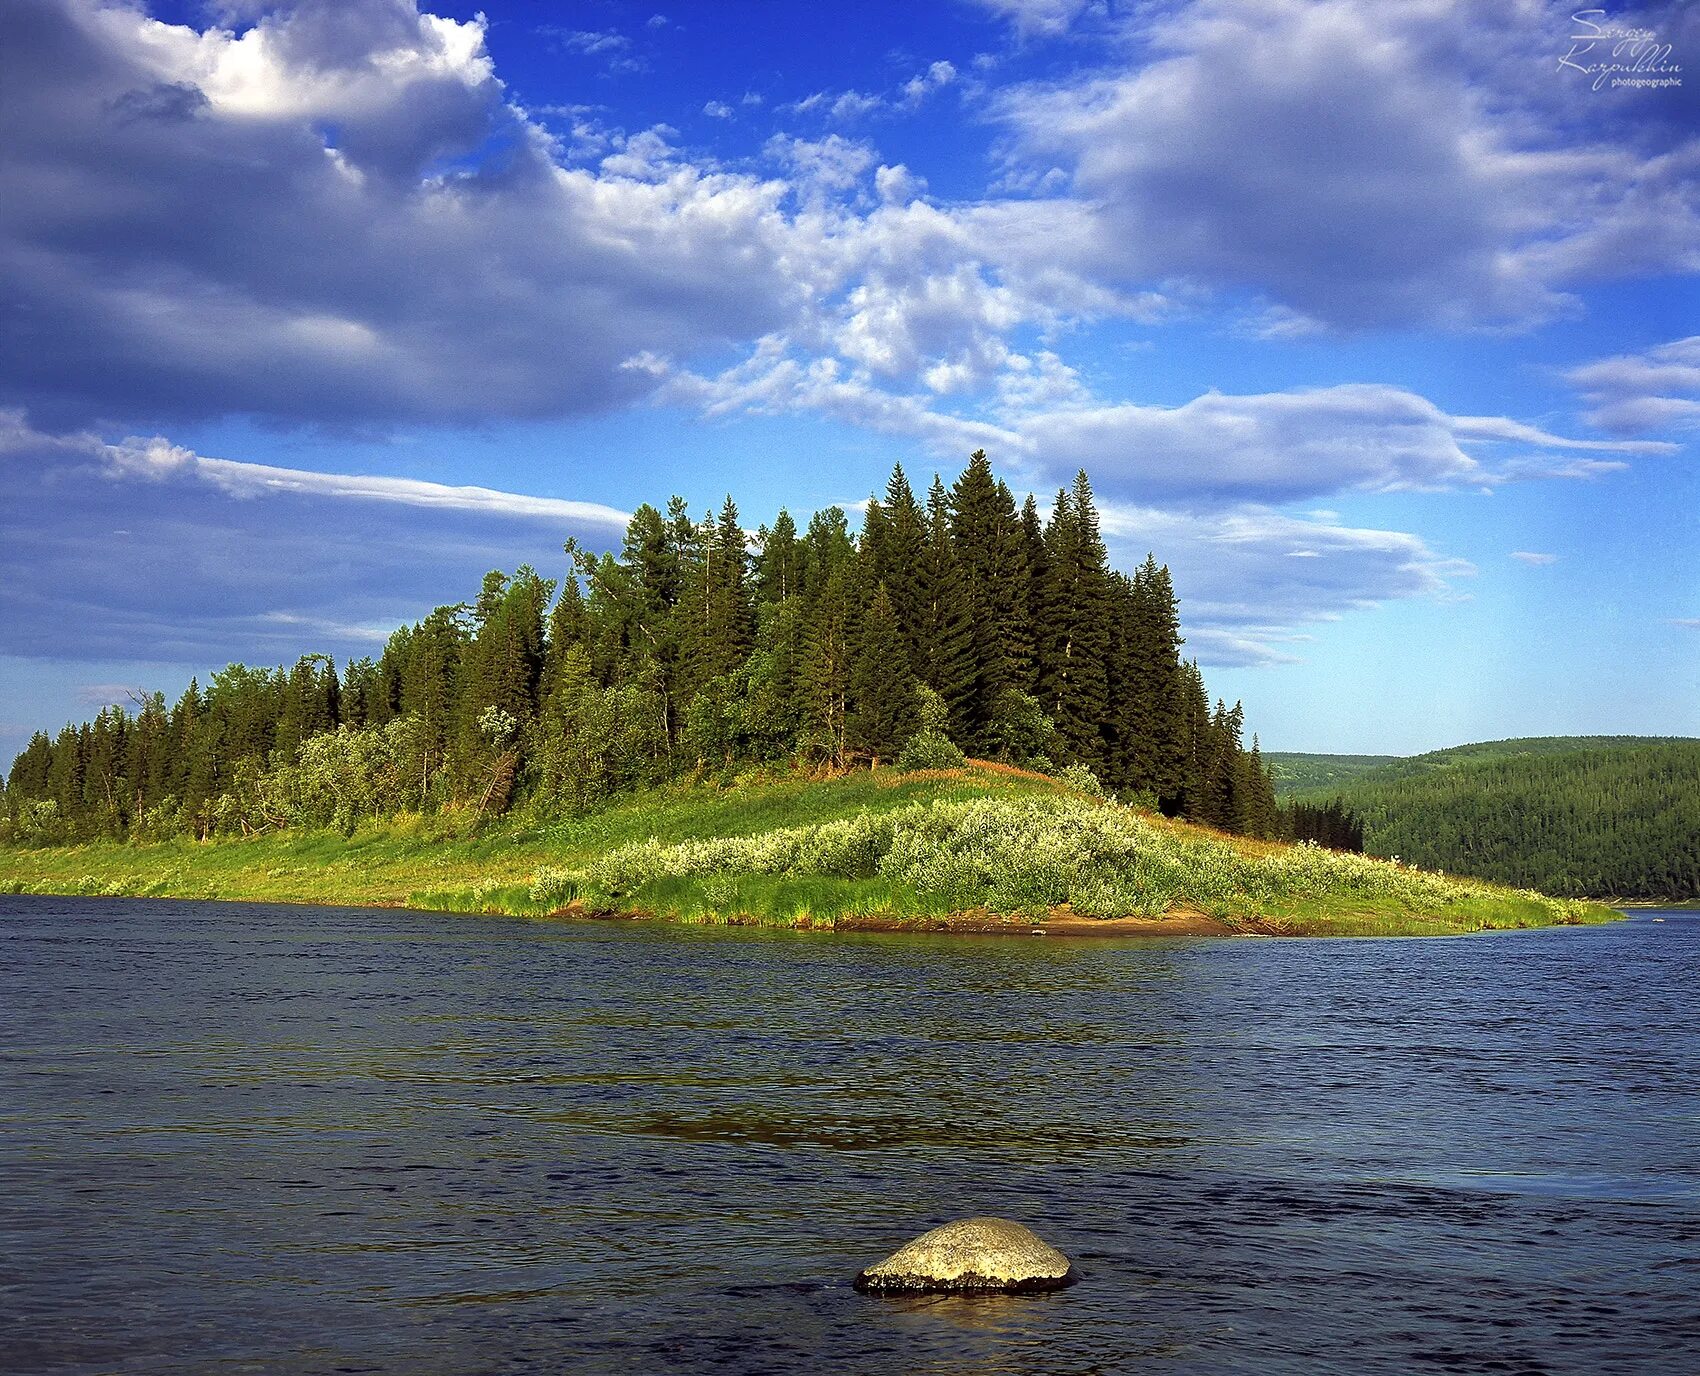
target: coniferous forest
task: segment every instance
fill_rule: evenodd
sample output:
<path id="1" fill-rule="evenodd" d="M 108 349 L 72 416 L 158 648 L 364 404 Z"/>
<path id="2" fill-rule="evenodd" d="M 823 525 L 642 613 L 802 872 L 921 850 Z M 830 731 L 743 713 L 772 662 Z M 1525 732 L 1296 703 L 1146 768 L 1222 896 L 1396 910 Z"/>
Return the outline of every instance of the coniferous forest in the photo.
<path id="1" fill-rule="evenodd" d="M 1401 760 L 1348 779 L 1332 790 L 1309 790 L 1289 800 L 1284 811 L 1333 809 L 1355 819 L 1371 853 L 1557 895 L 1676 901 L 1700 899 L 1700 740 L 1595 737 L 1555 738 L 1483 743 Z"/>
<path id="2" fill-rule="evenodd" d="M 750 536 L 729 496 L 718 513 L 694 517 L 681 499 L 636 510 L 618 553 L 594 553 L 569 540 L 558 581 L 528 568 L 487 574 L 474 602 L 443 606 L 391 636 L 381 655 L 337 666 L 327 654 L 308 654 L 286 671 L 230 665 L 170 703 L 157 693 L 29 742 L 5 785 L 4 835 L 27 845 L 116 837 L 247 835 L 295 825 L 353 829 L 363 818 L 403 811 L 455 810 L 480 818 L 527 807 L 541 813 L 586 812 L 617 793 L 688 775 L 728 776 L 759 765 L 835 771 L 881 762 L 926 769 L 961 764 L 964 754 L 1040 771 L 1087 770 L 1103 785 L 1164 812 L 1248 835 L 1313 835 L 1291 809 L 1281 811 L 1255 741 L 1245 748 L 1241 705 L 1210 704 L 1197 664 L 1183 659 L 1177 601 L 1168 570 L 1151 557 L 1130 573 L 1110 568 L 1090 483 L 1083 471 L 1043 515 L 1031 496 L 1021 506 L 980 451 L 948 489 L 938 477 L 918 495 L 899 466 L 855 533 L 838 507 L 817 513 L 801 531 L 786 512 Z"/>

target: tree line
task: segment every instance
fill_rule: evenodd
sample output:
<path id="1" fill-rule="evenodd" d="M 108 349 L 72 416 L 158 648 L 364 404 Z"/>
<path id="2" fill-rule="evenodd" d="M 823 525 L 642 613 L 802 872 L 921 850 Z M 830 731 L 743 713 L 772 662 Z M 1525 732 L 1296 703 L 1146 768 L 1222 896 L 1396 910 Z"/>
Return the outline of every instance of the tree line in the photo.
<path id="1" fill-rule="evenodd" d="M 1700 898 L 1700 740 L 1623 741 L 1600 748 L 1574 749 L 1575 741 L 1492 743 L 1401 762 L 1342 784 L 1343 804 L 1361 815 L 1367 848 L 1373 853 L 1560 896 L 1682 901 Z M 1544 753 L 1509 753 L 1530 746 Z"/>
<path id="2" fill-rule="evenodd" d="M 1242 706 L 1210 702 L 1196 661 L 1183 660 L 1178 605 L 1168 569 L 1150 556 L 1129 574 L 1110 567 L 1087 474 L 1058 492 L 1046 517 L 1031 496 L 1021 504 L 979 451 L 948 489 L 939 476 L 918 496 L 899 465 L 854 532 L 841 508 L 817 512 L 801 531 L 785 510 L 751 536 L 729 496 L 718 513 L 694 517 L 682 499 L 637 508 L 618 551 L 596 553 L 568 540 L 565 577 L 548 580 L 529 567 L 487 574 L 474 602 L 445 606 L 391 635 L 381 655 L 345 664 L 311 653 L 287 671 L 229 665 L 170 704 L 158 693 L 30 742 L 7 776 L 3 825 L 15 841 L 244 833 L 295 824 L 353 826 L 363 816 L 424 809 L 583 811 L 619 791 L 702 771 L 720 775 L 778 762 L 828 771 L 881 762 L 950 767 L 967 755 L 1045 771 L 1082 768 L 1125 797 L 1220 829 L 1265 837 L 1292 833 L 1255 740 L 1244 746 Z"/>

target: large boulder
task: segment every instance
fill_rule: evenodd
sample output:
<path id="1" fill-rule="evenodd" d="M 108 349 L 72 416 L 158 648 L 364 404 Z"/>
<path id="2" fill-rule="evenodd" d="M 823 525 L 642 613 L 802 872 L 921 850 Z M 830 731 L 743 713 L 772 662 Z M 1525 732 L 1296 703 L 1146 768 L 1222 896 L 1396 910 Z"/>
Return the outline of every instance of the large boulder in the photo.
<path id="1" fill-rule="evenodd" d="M 1059 1289 L 1075 1278 L 1068 1258 L 1023 1226 L 1006 1219 L 983 1217 L 952 1222 L 924 1233 L 887 1258 L 859 1273 L 854 1283 L 857 1290 L 883 1292 L 1029 1292 Z"/>

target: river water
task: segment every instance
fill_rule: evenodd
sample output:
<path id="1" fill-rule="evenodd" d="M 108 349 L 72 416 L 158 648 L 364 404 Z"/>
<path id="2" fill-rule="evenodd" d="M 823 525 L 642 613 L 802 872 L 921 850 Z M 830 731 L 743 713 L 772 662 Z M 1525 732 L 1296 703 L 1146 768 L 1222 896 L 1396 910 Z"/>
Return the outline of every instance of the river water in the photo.
<path id="1" fill-rule="evenodd" d="M 1644 914 L 1616 926 L 1437 940 L 1108 941 L 843 935 L 518 921 L 355 909 L 6 897 L 0 909 L 0 1371 L 33 1372 L 653 1372 L 1044 1373 L 1685 1372 L 1700 1368 L 1700 912 Z M 1049 1297 L 885 1299 L 855 1294 L 853 1273 L 939 1221 L 983 1212 L 1019 1218 L 1072 1255 L 1084 1279 Z"/>

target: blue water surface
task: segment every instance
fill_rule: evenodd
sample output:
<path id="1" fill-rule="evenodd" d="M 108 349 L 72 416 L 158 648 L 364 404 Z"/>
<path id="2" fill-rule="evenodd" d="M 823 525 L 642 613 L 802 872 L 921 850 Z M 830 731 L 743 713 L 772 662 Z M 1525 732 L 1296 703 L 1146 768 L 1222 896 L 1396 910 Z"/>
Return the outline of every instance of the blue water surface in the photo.
<path id="1" fill-rule="evenodd" d="M 1619 925 L 1447 939 L 1146 941 L 843 935 L 472 918 L 395 911 L 6 896 L 0 904 L 0 1364 L 6 1373 L 632 1372 L 1066 1373 L 1700 1372 L 1700 912 L 1642 913 Z M 884 1299 L 855 1294 L 851 1276 L 927 1226 L 982 1212 L 1022 1219 L 1073 1256 L 1084 1279 L 1049 1297 Z"/>

